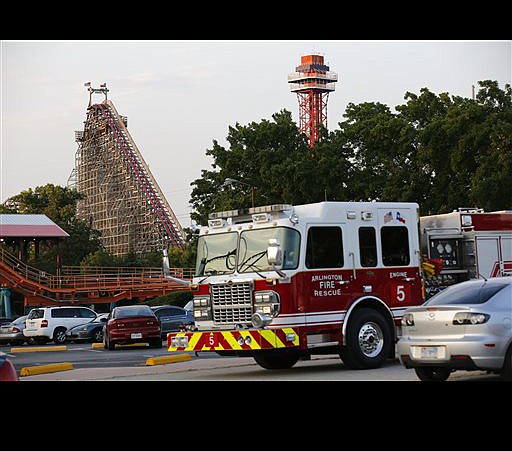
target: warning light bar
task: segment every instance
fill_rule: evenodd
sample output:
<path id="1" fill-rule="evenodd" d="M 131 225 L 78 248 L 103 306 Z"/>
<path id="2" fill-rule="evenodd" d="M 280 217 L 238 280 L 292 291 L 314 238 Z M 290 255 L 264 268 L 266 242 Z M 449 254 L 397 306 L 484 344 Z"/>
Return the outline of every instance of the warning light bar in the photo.
<path id="1" fill-rule="evenodd" d="M 236 217 L 246 215 L 250 215 L 262 213 L 266 213 L 279 212 L 292 209 L 292 205 L 288 204 L 276 204 L 272 205 L 242 209 L 232 210 L 220 212 L 217 212 L 209 214 L 209 220 L 219 219 L 223 219 L 232 217 Z"/>

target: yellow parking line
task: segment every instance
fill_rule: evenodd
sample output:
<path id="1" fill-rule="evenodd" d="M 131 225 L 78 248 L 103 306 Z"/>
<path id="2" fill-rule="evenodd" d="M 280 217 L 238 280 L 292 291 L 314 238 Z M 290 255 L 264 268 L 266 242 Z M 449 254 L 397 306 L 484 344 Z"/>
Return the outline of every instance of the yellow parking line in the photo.
<path id="1" fill-rule="evenodd" d="M 73 364 L 69 362 L 63 362 L 65 363 L 50 364 L 31 367 L 25 367 L 20 370 L 19 376 L 21 377 L 26 376 L 30 376 L 39 374 L 50 373 L 61 371 L 71 370 L 74 369 Z"/>
<path id="2" fill-rule="evenodd" d="M 193 359 L 192 358 L 189 354 L 179 354 L 175 355 L 169 356 L 164 356 L 148 358 L 146 361 L 146 365 L 149 366 L 157 365 L 166 364 L 184 361 L 189 360 Z"/>
<path id="3" fill-rule="evenodd" d="M 54 346 L 34 347 L 30 346 L 24 347 L 17 347 L 11 348 L 10 352 L 13 353 L 35 352 L 39 352 L 60 351 L 67 351 L 67 347 L 68 346 L 65 345 L 61 346 Z"/>

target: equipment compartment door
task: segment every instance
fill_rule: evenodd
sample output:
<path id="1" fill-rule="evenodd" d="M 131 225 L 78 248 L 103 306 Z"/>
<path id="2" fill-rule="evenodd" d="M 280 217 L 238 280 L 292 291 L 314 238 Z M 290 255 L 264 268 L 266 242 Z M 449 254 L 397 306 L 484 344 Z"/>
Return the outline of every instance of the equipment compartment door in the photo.
<path id="1" fill-rule="evenodd" d="M 500 253 L 500 238 L 488 236 L 486 237 L 476 237 L 475 241 L 476 245 L 477 265 L 477 277 L 495 277 L 500 275 Z"/>

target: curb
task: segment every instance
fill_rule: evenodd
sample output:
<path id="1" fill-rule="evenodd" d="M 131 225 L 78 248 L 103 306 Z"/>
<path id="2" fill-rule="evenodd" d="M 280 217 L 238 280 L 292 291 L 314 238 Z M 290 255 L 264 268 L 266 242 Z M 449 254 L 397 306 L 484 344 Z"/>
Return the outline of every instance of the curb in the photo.
<path id="1" fill-rule="evenodd" d="M 19 376 L 22 377 L 26 376 L 30 376 L 40 374 L 50 373 L 62 371 L 73 370 L 74 368 L 73 364 L 69 362 L 63 362 L 65 363 L 50 364 L 31 367 L 27 367 L 21 368 Z"/>
<path id="2" fill-rule="evenodd" d="M 118 344 L 115 345 L 116 348 L 137 347 L 147 347 L 150 345 L 147 343 L 141 342 L 143 343 L 138 343 L 126 344 L 122 345 Z M 104 344 L 102 343 L 92 343 L 91 346 L 94 349 L 104 349 Z"/>
<path id="3" fill-rule="evenodd" d="M 156 357 L 148 358 L 146 361 L 146 366 L 150 366 L 166 364 L 180 362 L 190 360 L 193 358 L 188 354 L 177 354 L 179 355 L 165 356 Z"/>
<path id="4" fill-rule="evenodd" d="M 56 346 L 34 347 L 22 347 L 24 348 L 19 347 L 17 348 L 15 347 L 10 350 L 11 353 L 15 353 L 36 352 L 40 352 L 61 351 L 67 351 L 67 347 L 68 346 L 65 345 L 61 346 Z"/>

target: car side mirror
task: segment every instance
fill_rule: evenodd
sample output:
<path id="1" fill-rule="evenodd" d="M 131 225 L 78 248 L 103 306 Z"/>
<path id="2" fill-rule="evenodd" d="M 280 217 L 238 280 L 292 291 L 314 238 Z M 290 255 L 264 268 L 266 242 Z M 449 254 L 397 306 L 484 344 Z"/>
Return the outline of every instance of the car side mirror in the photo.
<path id="1" fill-rule="evenodd" d="M 107 318 L 103 317 L 101 319 L 100 317 L 100 322 L 107 322 Z"/>
<path id="2" fill-rule="evenodd" d="M 282 262 L 282 253 L 281 248 L 277 239 L 273 238 L 268 240 L 267 257 L 268 264 L 272 265 L 272 267 L 277 267 L 281 266 Z"/>

